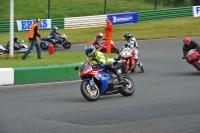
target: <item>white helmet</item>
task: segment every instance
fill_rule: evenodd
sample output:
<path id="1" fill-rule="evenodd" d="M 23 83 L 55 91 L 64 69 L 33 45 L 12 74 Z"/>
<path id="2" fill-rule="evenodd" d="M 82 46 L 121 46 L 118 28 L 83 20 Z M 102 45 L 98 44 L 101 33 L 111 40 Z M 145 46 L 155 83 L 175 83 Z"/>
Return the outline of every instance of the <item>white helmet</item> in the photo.
<path id="1" fill-rule="evenodd" d="M 56 30 L 58 30 L 58 27 L 56 26 L 53 28 Z"/>
<path id="2" fill-rule="evenodd" d="M 102 38 L 103 38 L 103 33 L 99 32 L 97 36 L 99 39 Z"/>

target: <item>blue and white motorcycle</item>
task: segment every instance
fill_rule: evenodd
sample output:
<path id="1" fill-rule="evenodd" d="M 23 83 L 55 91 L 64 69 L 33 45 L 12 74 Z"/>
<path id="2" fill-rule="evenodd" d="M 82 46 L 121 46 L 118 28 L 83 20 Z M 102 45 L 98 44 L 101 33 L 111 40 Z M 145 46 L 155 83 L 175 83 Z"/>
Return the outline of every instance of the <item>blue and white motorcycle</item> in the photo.
<path id="1" fill-rule="evenodd" d="M 135 86 L 133 80 L 127 75 L 122 75 L 122 81 L 120 82 L 118 82 L 117 77 L 113 74 L 107 70 L 106 71 L 106 66 L 102 65 L 96 66 L 92 66 L 91 61 L 86 61 L 82 64 L 84 65 L 80 68 L 77 66 L 75 67 L 75 71 L 76 70 L 80 69 L 79 75 L 82 80 L 82 82 L 80 86 L 81 94 L 82 92 L 83 97 L 89 101 L 95 101 L 99 99 L 100 95 L 108 95 L 120 93 L 124 96 L 131 96 L 135 91 Z"/>
<path id="2" fill-rule="evenodd" d="M 48 46 L 51 44 L 55 46 L 53 47 L 55 47 L 59 46 L 57 47 L 62 47 L 66 49 L 69 49 L 71 47 L 71 43 L 68 39 L 67 41 L 67 36 L 64 34 L 58 36 L 56 37 L 60 39 L 56 39 L 50 36 L 49 37 L 45 37 L 40 40 L 40 45 L 41 49 L 46 50 L 48 50 Z"/>

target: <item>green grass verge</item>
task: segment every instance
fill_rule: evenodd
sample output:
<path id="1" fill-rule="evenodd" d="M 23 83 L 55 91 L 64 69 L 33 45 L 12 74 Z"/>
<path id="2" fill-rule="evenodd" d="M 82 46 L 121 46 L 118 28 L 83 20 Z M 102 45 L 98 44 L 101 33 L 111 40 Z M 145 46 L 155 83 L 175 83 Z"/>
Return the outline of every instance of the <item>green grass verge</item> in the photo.
<path id="1" fill-rule="evenodd" d="M 51 0 L 50 3 L 50 18 L 63 18 L 70 17 L 83 16 L 96 15 L 100 15 L 104 14 L 104 0 Z M 48 18 L 48 0 L 14 0 L 14 20 L 18 20 L 40 18 Z M 109 14 L 113 13 L 132 12 L 146 10 L 154 10 L 154 1 L 150 2 L 148 2 L 145 0 L 107 0 L 106 5 L 106 13 Z M 10 0 L 0 0 L 0 5 L 1 3 L 0 10 L 0 21 L 10 20 Z M 168 6 L 163 6 L 163 0 L 160 0 L 157 5 L 157 9 L 167 8 L 171 8 L 174 6 L 169 3 Z M 188 4 L 180 5 L 178 6 L 188 6 L 192 5 L 189 2 Z"/>
<path id="2" fill-rule="evenodd" d="M 22 54 L 20 54 L 16 57 L 11 59 L 10 57 L 9 59 L 9 54 L 7 58 L 4 56 L 5 57 L 0 56 L 0 68 L 18 67 L 35 66 L 41 66 L 56 65 L 71 64 L 81 62 L 83 62 L 88 59 L 87 58 L 84 52 L 77 52 L 69 53 L 65 52 L 61 53 L 61 52 L 56 53 L 53 55 L 49 55 L 48 52 L 42 52 L 42 59 L 37 59 L 37 53 L 30 53 L 26 59 L 27 60 L 22 60 L 21 58 Z M 106 58 L 107 57 L 117 57 L 117 55 L 115 54 L 104 54 Z"/>
<path id="3" fill-rule="evenodd" d="M 123 34 L 127 31 L 131 32 L 136 38 L 137 40 L 146 39 L 170 38 L 174 38 L 188 36 L 199 36 L 199 32 L 198 29 L 200 29 L 199 20 L 200 22 L 200 17 L 195 18 L 191 17 L 187 18 L 180 18 L 164 20 L 157 21 L 143 22 L 135 24 L 124 25 L 114 26 L 113 29 L 113 38 L 111 38 L 115 41 L 124 41 Z M 46 53 L 43 54 L 44 59 L 39 61 L 36 57 L 36 53 L 31 53 L 27 59 L 28 60 L 23 61 L 20 59 L 6 59 L 8 60 L 1 59 L 0 62 L 0 67 L 5 67 L 28 66 L 48 65 L 65 64 L 70 64 L 72 63 L 84 61 L 87 57 L 82 53 L 56 53 L 56 55 L 52 56 L 50 56 Z M 59 29 L 59 32 L 67 34 L 69 39 L 74 45 L 77 44 L 83 43 L 83 44 L 94 39 L 95 33 L 102 32 L 104 33 L 104 27 L 95 27 L 97 28 L 75 29 L 65 30 Z M 1 41 L 0 39 L 0 44 L 6 44 L 6 41 L 7 43 L 9 37 L 9 33 L 0 33 Z M 19 36 L 19 39 L 24 39 L 26 43 L 28 40 L 23 38 L 27 38 L 27 32 L 15 32 L 15 34 Z M 50 30 L 41 30 L 41 32 L 40 32 L 42 36 L 46 36 L 49 34 Z"/>
<path id="4" fill-rule="evenodd" d="M 112 39 L 115 41 L 124 41 L 123 34 L 127 31 L 131 32 L 138 40 L 145 39 L 167 38 L 171 38 L 187 36 L 197 36 L 199 35 L 199 31 L 194 29 L 199 29 L 200 27 L 199 23 L 200 19 L 200 17 L 195 18 L 193 17 L 189 17 L 185 18 L 181 18 L 162 20 L 157 21 L 141 22 L 134 24 L 123 25 L 113 26 L 113 32 Z M 104 27 L 95 27 L 93 28 L 73 29 L 63 30 L 65 29 L 59 29 L 58 32 L 63 33 L 65 33 L 68 37 L 68 38 L 72 43 L 73 44 L 82 44 L 87 42 L 88 41 L 92 41 L 95 35 L 99 32 L 105 33 L 104 32 Z M 0 33 L 0 44 L 4 45 L 8 42 L 10 34 L 11 33 Z M 19 40 L 24 39 L 26 43 L 27 41 L 28 43 L 27 35 L 28 31 L 23 31 L 13 33 L 17 35 Z M 40 34 L 44 37 L 49 35 L 50 31 L 51 30 L 40 30 Z"/>

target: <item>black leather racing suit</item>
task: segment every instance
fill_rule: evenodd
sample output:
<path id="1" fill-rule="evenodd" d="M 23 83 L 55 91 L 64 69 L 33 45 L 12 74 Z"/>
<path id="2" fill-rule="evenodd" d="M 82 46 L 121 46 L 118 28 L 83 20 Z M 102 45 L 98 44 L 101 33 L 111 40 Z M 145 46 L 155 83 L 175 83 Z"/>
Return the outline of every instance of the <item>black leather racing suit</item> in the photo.
<path id="1" fill-rule="evenodd" d="M 190 41 L 190 45 L 189 46 L 185 45 L 183 47 L 183 57 L 187 57 L 186 56 L 189 50 L 193 49 L 197 49 L 197 50 L 200 54 L 200 45 L 194 41 Z"/>

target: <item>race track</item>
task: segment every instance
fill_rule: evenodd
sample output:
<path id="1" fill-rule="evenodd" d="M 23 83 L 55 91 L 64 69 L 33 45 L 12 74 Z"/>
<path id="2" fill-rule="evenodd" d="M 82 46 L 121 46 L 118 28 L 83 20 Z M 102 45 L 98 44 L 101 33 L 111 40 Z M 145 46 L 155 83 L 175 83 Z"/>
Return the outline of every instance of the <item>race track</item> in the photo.
<path id="1" fill-rule="evenodd" d="M 135 94 L 130 97 L 124 97 L 119 94 L 107 96 L 101 96 L 99 100 L 95 102 L 89 102 L 84 99 L 80 92 L 80 81 L 56 83 L 45 84 L 4 86 L 0 86 L 0 133 L 200 133 L 200 76 L 200 72 L 199 72 L 184 60 L 182 60 L 182 38 L 176 39 L 166 39 L 158 40 L 138 41 L 140 52 L 139 60 L 144 64 L 146 72 L 142 74 L 138 73 L 139 69 L 137 68 L 135 73 L 131 73 L 129 74 L 134 81 L 136 88 Z M 69 50 L 59 49 L 56 51 L 68 52 L 81 51 L 84 49 L 84 45 L 73 45 Z M 192 39 L 200 43 L 200 38 L 197 37 Z M 122 46 L 122 43 L 117 43 L 118 48 Z"/>

